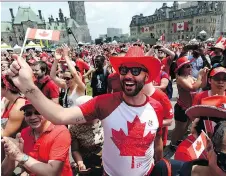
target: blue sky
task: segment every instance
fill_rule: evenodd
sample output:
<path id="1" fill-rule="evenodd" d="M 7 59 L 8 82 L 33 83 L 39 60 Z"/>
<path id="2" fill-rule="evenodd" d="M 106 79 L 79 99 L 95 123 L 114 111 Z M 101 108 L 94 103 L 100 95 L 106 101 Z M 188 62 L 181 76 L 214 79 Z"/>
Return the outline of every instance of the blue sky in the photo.
<path id="1" fill-rule="evenodd" d="M 123 33 L 129 33 L 129 25 L 133 16 L 142 13 L 145 15 L 150 15 L 154 13 L 156 9 L 162 7 L 162 2 L 85 2 L 86 14 L 87 23 L 91 33 L 92 39 L 99 37 L 99 34 L 107 34 L 107 28 L 110 27 L 122 28 Z M 16 15 L 19 6 L 30 6 L 38 16 L 38 10 L 41 10 L 46 21 L 51 14 L 54 18 L 58 18 L 59 8 L 61 8 L 65 16 L 69 17 L 69 8 L 67 2 L 1 2 L 1 21 L 11 21 L 11 16 L 8 8 L 13 8 L 14 16 Z M 173 2 L 167 2 L 167 6 L 172 6 Z"/>

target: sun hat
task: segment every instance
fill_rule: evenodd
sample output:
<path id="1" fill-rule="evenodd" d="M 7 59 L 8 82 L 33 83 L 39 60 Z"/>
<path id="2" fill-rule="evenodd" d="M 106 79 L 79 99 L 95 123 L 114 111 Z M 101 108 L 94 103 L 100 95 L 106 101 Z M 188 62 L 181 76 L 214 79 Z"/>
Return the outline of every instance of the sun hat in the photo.
<path id="1" fill-rule="evenodd" d="M 220 42 L 216 44 L 213 48 L 222 49 L 220 50 L 225 50 L 225 46 Z"/>
<path id="2" fill-rule="evenodd" d="M 131 63 L 135 63 L 135 64 L 144 66 L 148 71 L 149 77 L 148 82 L 147 80 L 146 84 L 150 82 L 156 78 L 159 75 L 161 67 L 161 62 L 156 58 L 152 56 L 146 56 L 141 48 L 137 46 L 134 46 L 129 48 L 125 56 L 119 56 L 115 57 L 115 56 L 110 57 L 110 61 L 112 66 L 117 73 L 119 73 L 119 67 L 122 65 L 126 65 Z"/>
<path id="3" fill-rule="evenodd" d="M 210 77 L 214 76 L 219 73 L 225 73 L 226 75 L 226 68 L 222 67 L 217 67 L 213 69 L 212 69 L 210 73 Z"/>
<path id="4" fill-rule="evenodd" d="M 176 61 L 177 68 L 176 66 L 175 72 L 177 72 L 180 68 L 186 64 L 190 64 L 192 62 L 185 56 L 184 56 L 180 58 Z"/>
<path id="5" fill-rule="evenodd" d="M 185 112 L 188 117 L 192 120 L 196 119 L 194 118 L 204 117 L 208 117 L 225 118 L 226 120 L 226 96 L 221 96 L 215 95 L 217 96 L 206 97 L 208 98 L 203 98 L 200 105 L 196 105 L 189 108 Z"/>

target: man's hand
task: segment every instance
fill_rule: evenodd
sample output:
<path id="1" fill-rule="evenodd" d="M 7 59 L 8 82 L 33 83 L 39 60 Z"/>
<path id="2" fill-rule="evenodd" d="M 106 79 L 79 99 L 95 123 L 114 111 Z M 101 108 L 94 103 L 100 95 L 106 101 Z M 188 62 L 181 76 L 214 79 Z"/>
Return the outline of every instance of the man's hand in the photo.
<path id="1" fill-rule="evenodd" d="M 20 148 L 21 146 L 18 140 L 19 139 L 14 139 L 10 137 L 3 137 L 2 142 L 4 145 L 4 149 L 9 158 L 13 160 L 18 161 L 20 162 L 24 154 L 23 153 L 21 149 Z"/>
<path id="2" fill-rule="evenodd" d="M 28 64 L 23 58 L 16 55 L 13 55 L 14 60 L 15 59 L 12 64 L 11 64 L 9 69 L 7 71 L 7 76 L 8 74 L 11 78 L 12 76 L 12 81 L 14 82 L 15 86 L 19 88 L 22 93 L 25 93 L 28 87 L 34 85 L 32 75 L 33 75 L 31 67 Z"/>
<path id="3" fill-rule="evenodd" d="M 64 57 L 69 56 L 69 54 L 70 48 L 65 44 L 62 45 L 63 55 Z"/>
<path id="4" fill-rule="evenodd" d="M 86 166 L 84 165 L 83 161 L 78 161 L 77 166 L 78 164 L 79 171 L 82 170 L 86 170 Z"/>
<path id="5" fill-rule="evenodd" d="M 54 55 L 55 55 L 55 59 L 59 61 L 62 57 L 62 49 L 61 48 L 57 48 Z"/>

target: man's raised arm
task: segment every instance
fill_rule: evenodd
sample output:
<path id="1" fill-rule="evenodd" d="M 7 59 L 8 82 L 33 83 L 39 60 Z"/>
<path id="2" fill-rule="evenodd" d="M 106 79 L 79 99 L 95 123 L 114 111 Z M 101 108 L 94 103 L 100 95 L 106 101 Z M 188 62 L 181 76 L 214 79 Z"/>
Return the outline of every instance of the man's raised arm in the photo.
<path id="1" fill-rule="evenodd" d="M 33 82 L 32 77 L 32 71 L 30 67 L 23 58 L 22 58 L 15 56 L 13 56 L 17 59 L 10 65 L 10 69 L 7 72 L 8 75 L 11 76 L 14 83 L 21 91 L 26 97 L 26 98 L 30 100 L 32 104 L 38 111 L 40 113 L 48 120 L 54 123 L 55 124 L 70 124 L 85 123 L 86 121 L 84 117 L 82 112 L 79 107 L 68 108 L 64 108 L 50 100 L 45 96 Z"/>

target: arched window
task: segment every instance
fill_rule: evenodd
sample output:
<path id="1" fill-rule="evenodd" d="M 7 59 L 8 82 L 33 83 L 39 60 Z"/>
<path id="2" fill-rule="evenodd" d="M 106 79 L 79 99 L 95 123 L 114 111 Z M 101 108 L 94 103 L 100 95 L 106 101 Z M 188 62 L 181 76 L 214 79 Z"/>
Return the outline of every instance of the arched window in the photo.
<path id="1" fill-rule="evenodd" d="M 3 41 L 3 38 L 1 38 L 1 41 Z"/>
<path id="2" fill-rule="evenodd" d="M 10 35 L 9 37 L 9 41 L 12 41 L 12 37 Z"/>

